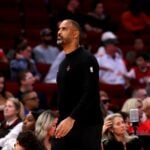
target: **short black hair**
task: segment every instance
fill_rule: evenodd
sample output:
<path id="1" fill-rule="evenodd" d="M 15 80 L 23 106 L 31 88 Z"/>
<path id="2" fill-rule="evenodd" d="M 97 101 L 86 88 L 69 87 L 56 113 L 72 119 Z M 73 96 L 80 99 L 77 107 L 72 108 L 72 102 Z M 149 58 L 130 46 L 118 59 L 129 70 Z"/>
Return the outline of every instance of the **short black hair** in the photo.
<path id="1" fill-rule="evenodd" d="M 38 150 L 42 150 L 40 144 L 39 140 L 37 138 L 33 132 L 31 131 L 22 131 L 24 132 L 20 132 L 17 138 L 17 140 L 19 144 L 20 145 L 26 149 L 27 150 L 34 150 L 32 149 Z"/>

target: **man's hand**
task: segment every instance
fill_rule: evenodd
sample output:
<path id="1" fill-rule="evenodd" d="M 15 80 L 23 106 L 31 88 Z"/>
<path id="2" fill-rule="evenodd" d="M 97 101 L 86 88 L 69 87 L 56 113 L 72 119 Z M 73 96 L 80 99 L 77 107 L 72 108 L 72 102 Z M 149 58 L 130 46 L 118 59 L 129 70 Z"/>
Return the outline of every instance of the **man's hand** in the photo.
<path id="1" fill-rule="evenodd" d="M 69 132 L 72 128 L 74 124 L 75 120 L 70 117 L 67 117 L 67 118 L 61 121 L 58 125 L 56 129 L 55 136 L 57 138 L 61 138 L 68 134 Z"/>

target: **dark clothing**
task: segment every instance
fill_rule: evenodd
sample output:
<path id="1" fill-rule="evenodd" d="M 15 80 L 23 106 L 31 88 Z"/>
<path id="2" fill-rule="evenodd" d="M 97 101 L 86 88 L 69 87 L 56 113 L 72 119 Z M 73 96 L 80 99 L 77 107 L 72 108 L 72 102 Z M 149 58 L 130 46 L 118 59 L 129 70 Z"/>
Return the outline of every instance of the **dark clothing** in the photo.
<path id="1" fill-rule="evenodd" d="M 17 119 L 12 125 L 8 126 L 7 126 L 5 121 L 1 124 L 0 129 L 0 138 L 2 138 L 6 136 L 17 124 L 21 122 L 21 119 Z"/>
<path id="2" fill-rule="evenodd" d="M 60 114 L 59 121 L 59 122 L 66 118 L 66 117 L 71 116 L 74 120 L 75 118 L 75 123 L 73 128 L 69 133 L 67 136 L 59 140 L 65 142 L 67 146 L 65 147 L 71 147 L 67 145 L 67 143 L 71 143 L 72 148 L 65 150 L 72 150 L 77 147 L 77 143 L 81 143 L 83 144 L 78 144 L 78 150 L 82 148 L 79 145 L 83 146 L 82 150 L 86 150 L 87 143 L 91 140 L 91 145 L 96 145 L 92 148 L 92 146 L 87 150 L 98 150 L 101 148 L 97 144 L 101 145 L 100 144 L 100 138 L 102 122 L 102 116 L 99 104 L 99 67 L 97 62 L 94 56 L 87 51 L 81 47 L 71 53 L 66 55 L 66 57 L 60 65 L 57 77 L 58 87 L 58 106 Z M 94 141 L 92 142 L 93 137 Z M 62 150 L 62 148 L 59 149 Z"/>
<path id="3" fill-rule="evenodd" d="M 84 21 L 93 27 L 96 27 L 102 29 L 104 31 L 112 30 L 112 26 L 111 19 L 109 15 L 105 15 L 105 14 L 100 17 L 97 16 L 93 13 L 91 13 L 87 15 L 86 14 L 85 19 L 87 21 Z"/>
<path id="4" fill-rule="evenodd" d="M 96 125 L 96 126 L 80 128 L 78 129 L 73 128 L 68 134 L 68 135 L 61 139 L 57 139 L 53 141 L 52 142 L 52 150 L 101 150 L 100 147 L 100 134 L 101 128 L 100 130 L 100 125 Z"/>
<path id="5" fill-rule="evenodd" d="M 82 126 L 90 126 L 100 124 L 102 123 L 102 117 L 99 104 L 99 67 L 97 62 L 94 56 L 93 56 L 88 52 L 82 48 L 80 48 L 71 53 L 66 55 L 66 57 L 62 63 L 61 63 L 58 74 L 58 102 L 59 106 L 58 106 L 60 113 L 60 121 L 69 116 L 70 116 L 77 121 L 75 121 L 75 125 Z"/>
<path id="6" fill-rule="evenodd" d="M 104 150 L 124 150 L 124 146 L 122 142 L 119 142 L 114 139 L 112 140 L 104 140 L 103 142 Z M 141 146 L 142 148 L 140 140 L 137 138 L 135 138 L 130 141 L 126 143 L 126 150 L 141 150 Z"/>
<path id="7" fill-rule="evenodd" d="M 40 75 L 38 71 L 35 63 L 34 60 L 30 59 L 30 60 L 23 58 L 19 59 L 15 59 L 11 60 L 10 65 L 11 79 L 12 80 L 16 80 L 14 81 L 18 80 L 18 76 L 20 72 L 27 70 L 30 70 L 34 76 L 39 76 L 40 78 Z"/>

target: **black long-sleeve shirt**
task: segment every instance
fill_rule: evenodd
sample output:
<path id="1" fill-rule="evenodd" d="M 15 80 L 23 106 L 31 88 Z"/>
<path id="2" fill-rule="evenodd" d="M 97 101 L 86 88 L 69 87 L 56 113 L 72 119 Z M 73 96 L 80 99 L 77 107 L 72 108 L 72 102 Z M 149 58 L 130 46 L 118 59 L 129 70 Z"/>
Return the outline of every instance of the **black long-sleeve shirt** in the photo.
<path id="1" fill-rule="evenodd" d="M 102 124 L 102 116 L 100 108 L 99 99 L 99 67 L 97 62 L 94 56 L 87 51 L 81 47 L 71 53 L 66 55 L 66 57 L 60 65 L 57 77 L 58 87 L 58 106 L 60 113 L 60 121 L 69 116 L 71 116 L 74 120 L 75 118 L 75 125 L 82 126 L 89 126 L 98 124 Z"/>

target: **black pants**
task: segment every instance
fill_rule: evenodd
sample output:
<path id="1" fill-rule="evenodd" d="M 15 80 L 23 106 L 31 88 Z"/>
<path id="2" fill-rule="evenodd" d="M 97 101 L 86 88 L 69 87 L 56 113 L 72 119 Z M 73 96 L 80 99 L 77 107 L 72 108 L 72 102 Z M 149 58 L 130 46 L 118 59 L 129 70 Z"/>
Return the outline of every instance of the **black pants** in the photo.
<path id="1" fill-rule="evenodd" d="M 100 148 L 101 142 L 101 127 L 99 126 L 91 126 L 93 127 L 88 127 L 84 128 L 76 129 L 73 128 L 68 134 L 68 135 L 63 138 L 59 139 L 54 139 L 52 142 L 52 150 L 101 150 L 101 146 Z"/>

